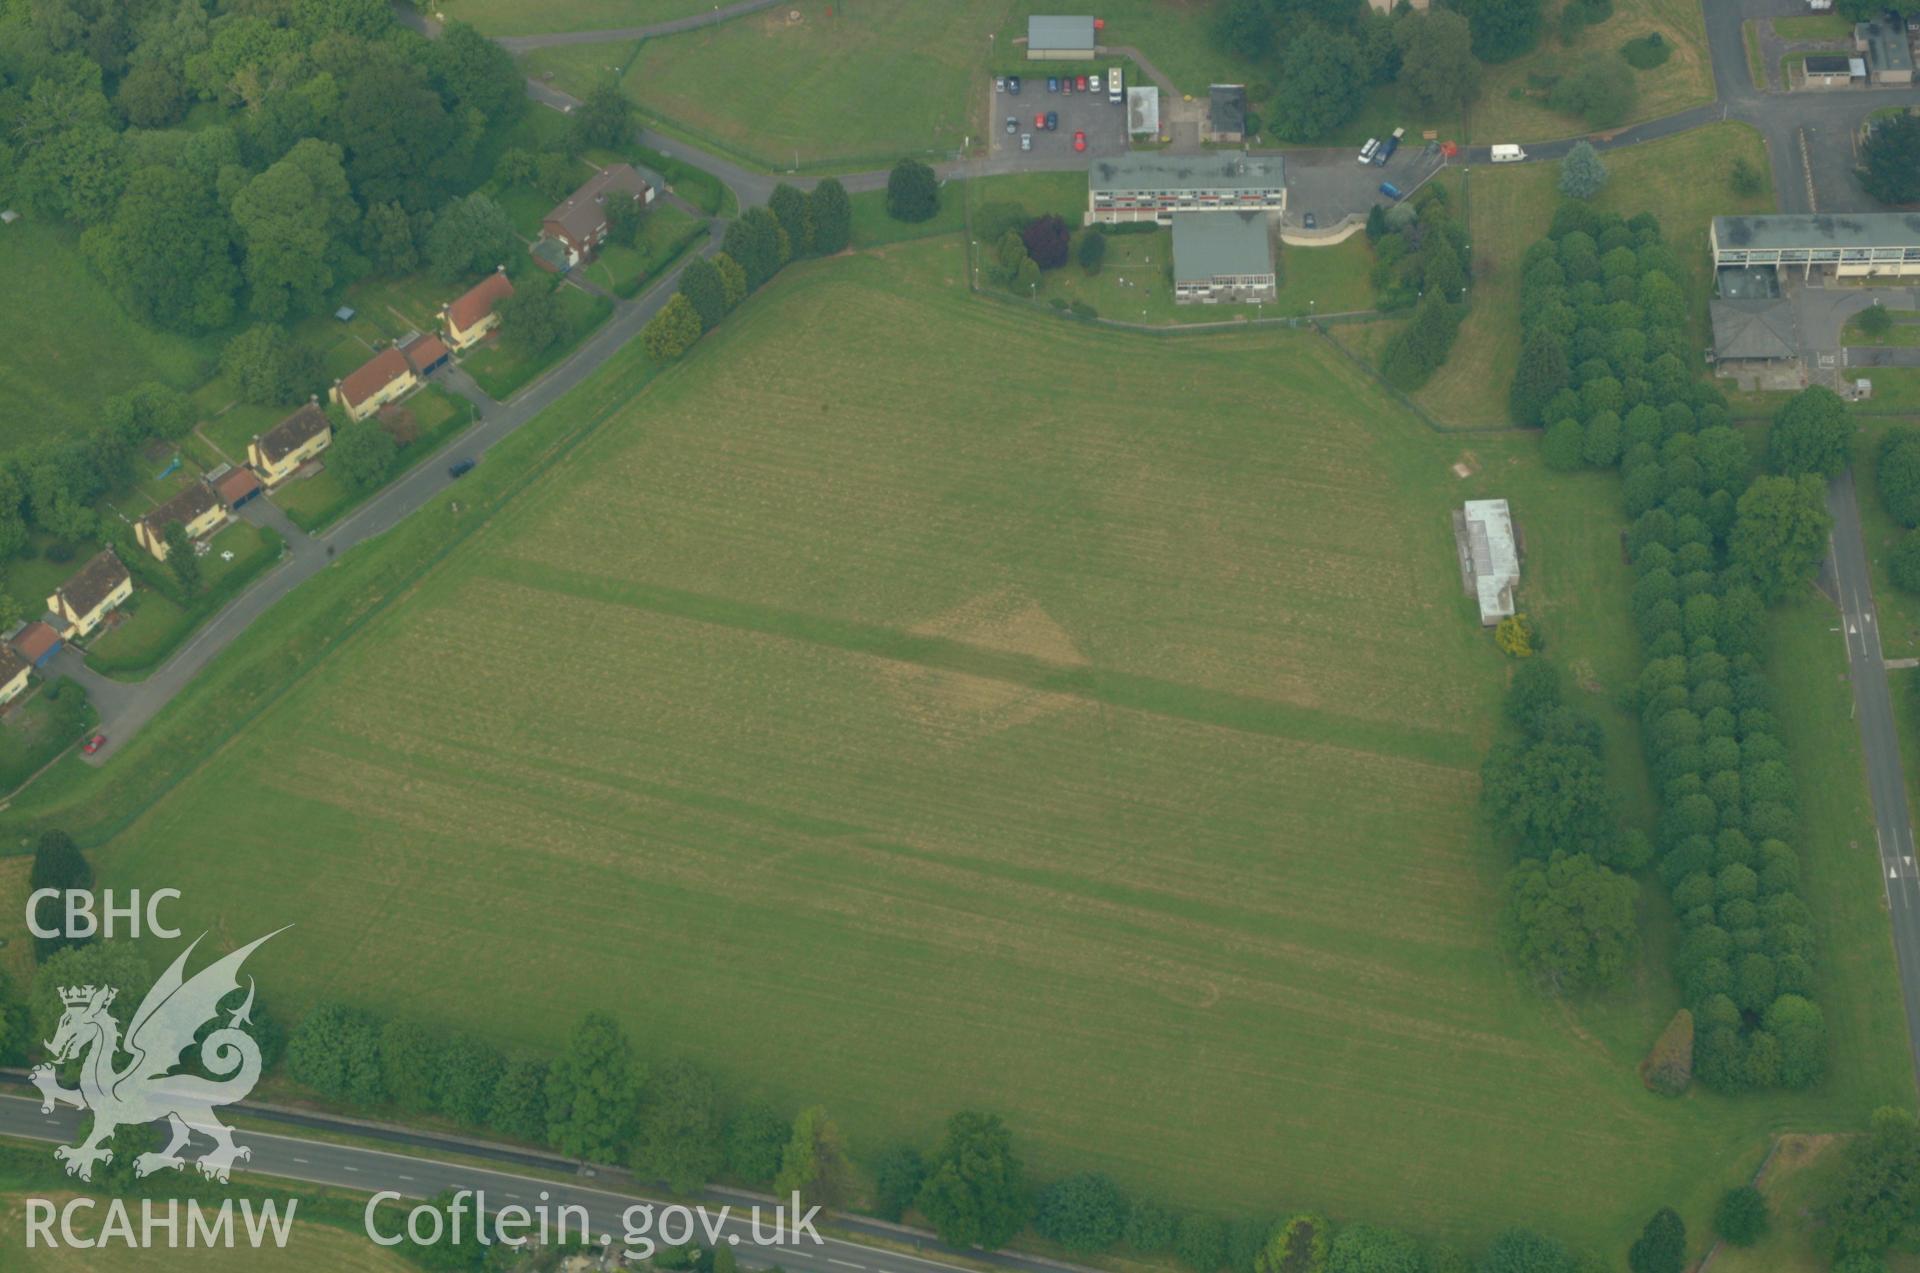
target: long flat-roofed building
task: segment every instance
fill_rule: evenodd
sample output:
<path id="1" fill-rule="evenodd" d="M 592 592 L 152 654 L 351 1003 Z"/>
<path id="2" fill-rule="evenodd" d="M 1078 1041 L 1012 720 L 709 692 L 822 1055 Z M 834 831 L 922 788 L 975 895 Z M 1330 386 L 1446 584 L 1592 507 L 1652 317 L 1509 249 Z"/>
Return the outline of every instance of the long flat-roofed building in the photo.
<path id="1" fill-rule="evenodd" d="M 1284 212 L 1286 205 L 1285 164 L 1280 156 L 1251 156 L 1231 150 L 1178 155 L 1162 151 L 1145 151 L 1094 160 L 1089 172 L 1089 204 L 1085 219 L 1086 223 L 1152 220 L 1170 222 L 1175 212 L 1254 210 Z"/>
<path id="2" fill-rule="evenodd" d="M 1856 214 L 1809 214 L 1714 217 L 1709 231 L 1715 269 L 1763 267 L 1798 268 L 1809 275 L 1815 267 L 1839 276 L 1920 275 L 1920 213 L 1860 213 Z"/>

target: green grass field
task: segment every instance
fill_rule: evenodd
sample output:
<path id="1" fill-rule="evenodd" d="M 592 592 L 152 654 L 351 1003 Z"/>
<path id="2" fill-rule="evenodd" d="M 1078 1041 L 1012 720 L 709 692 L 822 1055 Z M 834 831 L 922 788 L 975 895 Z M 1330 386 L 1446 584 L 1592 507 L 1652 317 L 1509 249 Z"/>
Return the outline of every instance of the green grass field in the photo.
<path id="1" fill-rule="evenodd" d="M 1611 1252 L 1664 1202 L 1702 1227 L 1713 1195 L 1758 1160 L 1768 1128 L 1848 1125 L 1911 1088 L 1903 1051 L 1850 996 L 1885 995 L 1885 931 L 1839 905 L 1859 951 L 1832 941 L 1837 1077 L 1812 1097 L 1661 1102 L 1639 1090 L 1631 1066 L 1675 1005 L 1662 964 L 1610 998 L 1566 1010 L 1519 984 L 1491 941 L 1501 856 L 1482 832 L 1472 795 L 1505 670 L 1459 590 L 1446 510 L 1464 496 L 1512 499 L 1529 547 L 1525 600 L 1610 727 L 1620 768 L 1637 770 L 1614 699 L 1634 670 L 1612 478 L 1544 473 L 1528 436 L 1446 437 L 1420 427 L 1311 333 L 1244 333 L 1173 340 L 1092 330 L 966 297 L 960 243 L 947 238 L 794 269 L 469 538 L 400 605 L 383 611 L 101 853 L 116 888 L 167 880 L 223 941 L 292 919 L 302 939 L 261 966 L 288 1014 L 351 978 L 368 1004 L 547 1046 L 588 1006 L 621 1013 L 650 1055 L 689 1054 L 786 1104 L 825 1100 L 863 1154 L 973 1103 L 1005 1112 L 1037 1174 L 1099 1166 L 1139 1190 L 1213 1208 L 1311 1205 L 1469 1240 L 1522 1220 Z M 503 896 L 557 905 L 591 950 L 554 943 L 550 925 L 499 923 Z M 1837 895 L 1877 898 L 1869 856 L 1864 881 L 1836 872 Z"/>
<path id="2" fill-rule="evenodd" d="M 0 228 L 0 276 L 6 279 L 7 304 L 0 308 L 0 346 L 7 354 L 0 362 L 0 452 L 14 452 L 34 443 L 93 427 L 103 400 L 144 381 L 157 380 L 186 391 L 200 382 L 218 357 L 220 338 L 193 339 L 148 328 L 129 317 L 80 256 L 75 233 L 27 218 Z"/>
<path id="3" fill-rule="evenodd" d="M 436 0 L 435 8 L 445 13 L 447 19 L 467 21 L 483 32 L 493 36 L 556 33 L 614 29 L 650 25 L 711 10 L 714 0 L 538 0 Z"/>
<path id="4" fill-rule="evenodd" d="M 1277 253 L 1280 279 L 1275 301 L 1263 304 L 1177 305 L 1168 279 L 1172 231 L 1164 229 L 1151 234 L 1109 236 L 1106 262 L 1098 273 L 1089 276 L 1075 263 L 1045 273 L 1037 298 L 1043 302 L 1059 299 L 1090 304 L 1105 318 L 1151 324 L 1209 323 L 1257 318 L 1335 314 L 1369 309 L 1374 301 L 1369 279 L 1371 257 L 1365 237 L 1357 234 L 1332 247 L 1282 246 Z"/>
<path id="5" fill-rule="evenodd" d="M 1519 357 L 1518 304 L 1521 260 L 1527 247 L 1545 234 L 1558 201 L 1558 164 L 1524 164 L 1475 168 L 1469 177 L 1468 221 L 1473 251 L 1474 301 L 1449 359 L 1415 398 L 1449 425 L 1499 425 L 1507 419 L 1507 390 Z M 1696 330 L 1703 348 L 1707 340 L 1707 293 L 1710 262 L 1704 250 L 1707 225 L 1713 215 L 1770 210 L 1773 205 L 1766 152 L 1761 136 L 1743 124 L 1722 123 L 1604 155 L 1611 177 L 1594 204 L 1627 216 L 1650 210 L 1660 219 L 1666 239 L 1689 272 L 1686 283 L 1694 300 Z M 1762 173 L 1766 194 L 1742 198 L 1731 191 L 1728 175 L 1736 158 L 1745 158 Z"/>

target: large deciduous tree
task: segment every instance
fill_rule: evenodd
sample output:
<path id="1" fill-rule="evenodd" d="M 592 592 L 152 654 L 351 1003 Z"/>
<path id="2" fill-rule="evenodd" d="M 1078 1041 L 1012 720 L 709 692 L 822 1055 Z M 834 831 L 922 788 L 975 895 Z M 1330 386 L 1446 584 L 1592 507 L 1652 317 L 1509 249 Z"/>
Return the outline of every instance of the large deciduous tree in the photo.
<path id="1" fill-rule="evenodd" d="M 1902 114 L 1879 123 L 1862 147 L 1859 174 L 1863 188 L 1876 199 L 1888 204 L 1907 204 L 1920 202 L 1920 116 Z M 1872 7 L 1881 8 L 1880 0 L 1874 0 Z"/>
<path id="2" fill-rule="evenodd" d="M 378 1105 L 386 1096 L 379 1056 L 380 1024 L 370 1015 L 340 1003 L 320 1003 L 303 1018 L 289 1037 L 285 1056 L 290 1077 L 328 1098 L 364 1106 Z"/>
<path id="3" fill-rule="evenodd" d="M 964 1110 L 951 1117 L 919 1197 L 918 1208 L 932 1223 L 942 1240 L 959 1247 L 976 1246 L 991 1250 L 1003 1245 L 1028 1221 L 1028 1196 L 1020 1162 L 1013 1152 L 1010 1135 L 998 1116 Z"/>
<path id="4" fill-rule="evenodd" d="M 232 214 L 245 248 L 245 273 L 251 289 L 250 308 L 260 317 L 272 320 L 314 312 L 335 281 L 334 265 L 339 238 L 357 222 L 358 211 L 341 164 L 341 151 L 336 145 L 310 138 L 295 145 L 282 159 L 249 181 L 233 200 Z"/>
<path id="5" fill-rule="evenodd" d="M 1407 88 L 1421 109 L 1430 114 L 1453 113 L 1477 97 L 1480 86 L 1481 65 L 1474 55 L 1469 21 L 1457 11 L 1437 8 L 1405 16 L 1393 25 L 1400 51 L 1400 66 L 1397 82 Z"/>
<path id="6" fill-rule="evenodd" d="M 290 338 L 283 327 L 269 323 L 252 326 L 228 341 L 221 354 L 220 369 L 229 379 L 243 401 L 261 405 L 280 405 L 290 403 L 318 391 L 323 370 L 318 355 L 311 348 Z"/>
<path id="7" fill-rule="evenodd" d="M 1684 1222 L 1674 1209 L 1667 1207 L 1659 1210 L 1650 1219 L 1628 1252 L 1628 1264 L 1633 1273 L 1681 1273 L 1686 1264 L 1686 1234 Z"/>
<path id="8" fill-rule="evenodd" d="M 71 837 L 63 831 L 50 829 L 41 833 L 37 839 L 29 879 L 30 896 L 46 888 L 64 892 L 90 889 L 93 881 L 91 867 Z M 34 950 L 37 959 L 44 963 L 54 952 L 72 945 L 84 944 L 87 939 L 68 936 L 64 924 L 63 897 L 42 898 L 33 909 L 30 917 L 36 919 L 41 928 L 59 930 L 54 937 L 34 936 Z"/>
<path id="9" fill-rule="evenodd" d="M 930 167 L 917 159 L 903 158 L 896 163 L 889 174 L 885 201 L 888 214 L 893 219 L 908 222 L 920 222 L 932 219 L 939 211 L 939 185 L 936 175 Z"/>
<path id="10" fill-rule="evenodd" d="M 1776 473 L 1792 476 L 1811 474 L 1831 479 L 1838 476 L 1849 464 L 1853 429 L 1843 400 L 1830 389 L 1815 384 L 1799 392 L 1775 413 L 1768 440 L 1768 463 Z"/>
<path id="11" fill-rule="evenodd" d="M 544 352 L 560 340 L 565 333 L 566 321 L 556 288 L 539 278 L 528 282 L 497 302 L 496 311 L 500 320 L 501 339 L 506 348 L 518 356 L 530 358 Z"/>
<path id="12" fill-rule="evenodd" d="M 632 134 L 634 105 L 613 81 L 602 81 L 594 86 L 572 115 L 572 133 L 580 145 L 615 148 L 626 145 Z"/>
<path id="13" fill-rule="evenodd" d="M 570 1157 L 595 1162 L 620 1162 L 631 1139 L 642 1073 L 625 1032 L 612 1018 L 600 1013 L 588 1013 L 574 1031 L 563 1054 L 551 1064 L 546 1081 L 547 1138 L 552 1145 Z"/>
<path id="14" fill-rule="evenodd" d="M 1532 49 L 1541 36 L 1543 0 L 1454 0 L 1453 8 L 1466 16 L 1471 28 L 1473 53 L 1484 62 L 1496 63 L 1510 60 Z"/>
<path id="15" fill-rule="evenodd" d="M 1584 854 L 1557 854 L 1549 861 L 1523 860 L 1509 872 L 1500 933 L 1511 956 L 1554 993 L 1573 993 L 1613 983 L 1635 958 L 1638 943 L 1634 914 L 1637 887 L 1631 878 L 1614 873 Z"/>
<path id="16" fill-rule="evenodd" d="M 1040 1194 L 1034 1216 L 1035 1229 L 1043 1236 L 1072 1252 L 1089 1254 L 1106 1249 L 1118 1240 L 1125 1222 L 1128 1206 L 1125 1196 L 1111 1178 L 1099 1173 L 1082 1173 L 1056 1181 Z"/>
<path id="17" fill-rule="evenodd" d="M 813 1106 L 801 1111 L 794 1121 L 774 1183 L 774 1194 L 785 1198 L 796 1192 L 808 1203 L 829 1206 L 844 1202 L 851 1186 L 851 1170 L 840 1131 L 823 1106 Z"/>
<path id="18" fill-rule="evenodd" d="M 1805 475 L 1799 477 L 1765 476 L 1756 479 L 1738 499 L 1736 520 L 1729 535 L 1728 548 L 1731 564 L 1749 576 L 1760 593 L 1769 600 L 1780 600 L 1811 577 L 1823 556 L 1832 521 L 1825 505 L 1825 485 L 1817 476 Z"/>
<path id="19" fill-rule="evenodd" d="M 477 191 L 447 205 L 436 215 L 426 238 L 425 253 L 428 270 L 437 281 L 450 284 L 466 276 L 491 272 L 511 258 L 519 244 L 506 213 L 489 197 Z"/>
<path id="20" fill-rule="evenodd" d="M 350 490 L 361 491 L 372 489 L 383 481 L 397 457 L 398 447 L 392 435 L 376 420 L 371 419 L 343 425 L 336 433 L 327 456 L 327 463 Z"/>
<path id="21" fill-rule="evenodd" d="M 1293 141 L 1317 141 L 1354 116 L 1368 89 L 1368 76 L 1356 38 L 1309 22 L 1297 30 L 1282 52 L 1277 75 L 1278 84 L 1271 106 L 1271 125 L 1280 136 Z"/>
<path id="22" fill-rule="evenodd" d="M 687 1194 L 703 1186 L 718 1173 L 725 1161 L 725 1142 L 713 1080 L 707 1072 L 689 1061 L 679 1060 L 660 1065 L 647 1086 L 639 1113 L 630 1164 L 636 1171 L 664 1180 L 675 1192 Z"/>

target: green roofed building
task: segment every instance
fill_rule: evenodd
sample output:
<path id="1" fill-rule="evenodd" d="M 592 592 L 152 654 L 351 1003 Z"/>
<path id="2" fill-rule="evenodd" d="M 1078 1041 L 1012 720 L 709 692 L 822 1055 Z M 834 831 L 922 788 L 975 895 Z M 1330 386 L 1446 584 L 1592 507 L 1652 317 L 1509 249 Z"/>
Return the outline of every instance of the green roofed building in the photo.
<path id="1" fill-rule="evenodd" d="M 1263 211 L 1185 213 L 1173 218 L 1174 284 L 1177 304 L 1273 301 L 1277 285 L 1269 216 Z"/>
<path id="2" fill-rule="evenodd" d="M 1829 276 L 1847 277 L 1920 275 L 1920 213 L 1846 213 L 1715 217 L 1710 226 L 1710 243 L 1716 269 L 1766 267 L 1799 268 L 1808 276 L 1816 267 Z"/>
<path id="3" fill-rule="evenodd" d="M 1179 154 L 1162 151 L 1142 151 L 1093 161 L 1089 171 L 1089 207 L 1084 219 L 1087 224 L 1148 220 L 1171 221 L 1175 212 L 1245 210 L 1284 213 L 1286 205 L 1285 164 L 1278 155 L 1251 156 L 1234 150 Z"/>

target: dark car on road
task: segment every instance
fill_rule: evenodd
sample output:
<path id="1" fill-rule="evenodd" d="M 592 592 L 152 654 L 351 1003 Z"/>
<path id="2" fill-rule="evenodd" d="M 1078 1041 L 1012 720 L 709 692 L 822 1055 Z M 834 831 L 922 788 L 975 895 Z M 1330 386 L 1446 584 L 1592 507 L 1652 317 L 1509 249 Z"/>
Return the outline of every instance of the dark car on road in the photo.
<path id="1" fill-rule="evenodd" d="M 1010 135 L 1017 132 L 1018 126 L 1015 116 L 1007 116 L 1005 131 Z"/>
<path id="2" fill-rule="evenodd" d="M 1317 220 L 1315 214 L 1311 212 L 1304 213 L 1304 227 L 1309 230 L 1317 229 Z"/>
<path id="3" fill-rule="evenodd" d="M 1007 92 L 1011 95 L 1019 95 L 1021 91 L 1021 78 L 1016 75 L 1007 77 Z"/>
<path id="4" fill-rule="evenodd" d="M 1048 111 L 1045 115 L 1044 127 L 1048 131 L 1052 131 L 1057 130 L 1058 120 L 1058 111 Z"/>
<path id="5" fill-rule="evenodd" d="M 1048 93 L 1057 93 L 1060 89 L 1060 79 L 1056 76 L 1049 76 L 1046 83 Z"/>
<path id="6" fill-rule="evenodd" d="M 461 459 L 450 465 L 448 469 L 449 477 L 453 479 L 457 479 L 463 476 L 474 468 L 476 462 L 471 459 Z"/>

